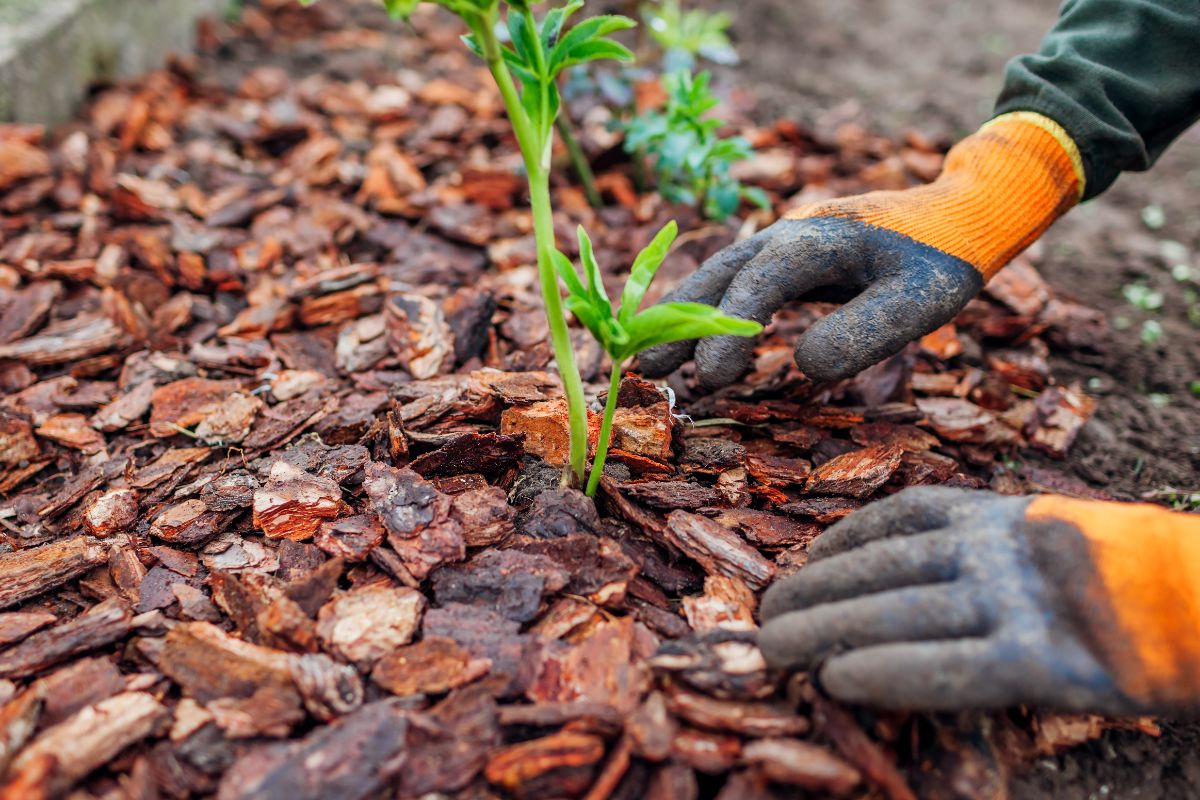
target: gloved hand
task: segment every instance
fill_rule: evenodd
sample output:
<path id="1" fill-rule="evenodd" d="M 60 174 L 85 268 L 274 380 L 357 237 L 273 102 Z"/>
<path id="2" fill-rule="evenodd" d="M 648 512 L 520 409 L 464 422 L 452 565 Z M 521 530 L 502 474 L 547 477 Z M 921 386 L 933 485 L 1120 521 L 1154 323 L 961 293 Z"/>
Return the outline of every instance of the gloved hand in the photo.
<path id="1" fill-rule="evenodd" d="M 949 151 L 942 174 L 932 184 L 901 191 L 881 191 L 800 207 L 755 236 L 717 253 L 663 300 L 717 304 L 724 313 L 768 324 L 779 307 L 818 288 L 829 287 L 859 292 L 854 299 L 807 330 L 796 345 L 796 360 L 803 373 L 818 381 L 847 377 L 899 351 L 906 344 L 951 320 L 994 273 L 1035 240 L 1082 196 L 1084 175 L 1079 152 L 1065 131 L 1048 117 L 1018 111 L 993 120 Z M 651 377 L 668 374 L 694 354 L 701 384 L 716 389 L 738 379 L 750 362 L 754 340 L 723 336 L 656 347 L 640 355 L 640 370 Z"/>
<path id="2" fill-rule="evenodd" d="M 942 487 L 917 487 L 868 506 L 831 527 L 811 544 L 809 565 L 770 589 L 763 598 L 760 645 L 768 662 L 778 668 L 812 670 L 822 688 L 843 701 L 897 709 L 954 710 L 1032 704 L 1061 709 L 1119 714 L 1200 709 L 1200 517 L 1152 506 L 1074 500 L 1055 496 L 1013 497 Z"/>

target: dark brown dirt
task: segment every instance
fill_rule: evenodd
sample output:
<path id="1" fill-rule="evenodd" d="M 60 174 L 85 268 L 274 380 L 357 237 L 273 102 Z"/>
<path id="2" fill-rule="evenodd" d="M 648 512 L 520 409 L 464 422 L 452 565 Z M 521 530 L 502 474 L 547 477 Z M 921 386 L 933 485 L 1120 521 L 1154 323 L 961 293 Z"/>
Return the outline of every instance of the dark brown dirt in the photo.
<path id="1" fill-rule="evenodd" d="M 1195 203 L 1200 187 L 1200 130 L 1192 129 L 1146 174 L 1125 176 L 1102 197 L 1071 212 L 1042 241 L 1041 271 L 1058 290 L 1107 313 L 1115 329 L 1104 355 L 1057 356 L 1053 368 L 1060 379 L 1081 381 L 1100 401 L 1099 411 L 1076 444 L 1068 465 L 1080 478 L 1122 497 L 1160 497 L 1171 488 L 1189 493 L 1200 489 L 1200 403 L 1188 387 L 1200 377 L 1200 329 L 1189 321 L 1187 293 L 1197 285 L 1171 277 L 1174 264 L 1185 263 L 1200 277 L 1200 210 Z M 869 129 L 895 134 L 911 128 L 933 136 L 961 137 L 987 118 L 1008 57 L 1033 49 L 1055 18 L 1057 3 L 1040 0 L 946 2 L 942 0 L 755 0 L 751 3 L 719 0 L 736 17 L 735 32 L 744 61 L 735 80 L 757 92 L 763 120 L 789 116 L 827 130 L 845 121 L 859 121 Z M 1014 798 L 1200 798 L 1200 723 L 1167 725 L 1161 740 L 1122 732 L 1040 763 L 1009 787 Z M 1166 301 L 1158 313 L 1135 309 L 1123 297 L 1123 287 L 1139 281 L 1162 292 Z M 1142 324 L 1149 319 L 1160 322 L 1164 335 L 1155 345 L 1142 342 Z"/>

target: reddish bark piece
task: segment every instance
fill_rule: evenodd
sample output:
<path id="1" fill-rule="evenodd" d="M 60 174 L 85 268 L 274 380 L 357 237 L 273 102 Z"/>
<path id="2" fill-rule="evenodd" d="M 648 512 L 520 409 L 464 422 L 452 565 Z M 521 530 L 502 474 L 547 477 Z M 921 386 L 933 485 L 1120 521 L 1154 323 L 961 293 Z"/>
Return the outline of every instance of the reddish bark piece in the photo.
<path id="1" fill-rule="evenodd" d="M 354 667 L 338 663 L 323 654 L 305 654 L 292 657 L 289 663 L 291 675 L 309 713 L 319 720 L 328 722 L 361 706 L 364 698 L 362 681 Z"/>
<path id="2" fill-rule="evenodd" d="M 0 190 L 7 190 L 19 181 L 51 173 L 51 159 L 43 149 L 32 144 L 16 139 L 0 138 Z"/>
<path id="3" fill-rule="evenodd" d="M 52 416 L 36 429 L 36 434 L 64 446 L 79 450 L 85 454 L 93 454 L 101 452 L 105 446 L 104 436 L 89 425 L 87 418 L 83 414 L 67 413 Z"/>
<path id="4" fill-rule="evenodd" d="M 19 642 L 31 634 L 55 622 L 58 618 L 50 611 L 31 610 L 4 613 L 0 613 L 0 647 Z"/>
<path id="5" fill-rule="evenodd" d="M 1097 352 L 1104 352 L 1111 333 L 1108 317 L 1104 312 L 1054 297 L 1046 304 L 1038 321 L 1049 326 L 1046 336 L 1049 343 L 1054 347 L 1065 350 L 1079 350 Z"/>
<path id="6" fill-rule="evenodd" d="M 775 486 L 802 485 L 812 472 L 812 464 L 806 460 L 788 458 L 763 454 L 752 454 L 746 456 L 745 463 L 747 472 L 762 485 Z"/>
<path id="7" fill-rule="evenodd" d="M 205 622 L 177 624 L 166 636 L 159 662 L 160 670 L 183 688 L 188 695 L 204 703 L 223 697 L 250 697 L 259 688 L 269 685 L 285 690 L 295 690 L 291 674 L 291 656 L 285 652 L 260 646 L 234 638 L 217 627 Z"/>
<path id="8" fill-rule="evenodd" d="M 381 659 L 375 666 L 371 676 L 373 681 L 391 693 L 401 696 L 417 694 L 441 694 L 473 682 L 487 673 L 491 665 L 489 660 L 476 658 L 450 638 L 431 636 L 411 645 L 398 648 Z"/>
<path id="9" fill-rule="evenodd" d="M 672 688 L 667 694 L 667 704 L 672 713 L 698 727 L 706 729 L 727 732 L 750 737 L 773 737 L 802 735 L 810 729 L 810 722 L 782 703 L 723 700 L 679 688 Z"/>
<path id="10" fill-rule="evenodd" d="M 440 306 L 431 299 L 415 294 L 397 294 L 389 297 L 384 305 L 389 337 L 403 367 L 417 379 L 429 378 L 442 373 L 453 364 L 454 352 L 454 338 Z"/>
<path id="11" fill-rule="evenodd" d="M 1052 387 L 1040 395 L 1036 403 L 1037 413 L 1037 423 L 1029 437 L 1030 444 L 1054 458 L 1063 459 L 1080 431 L 1096 410 L 1096 401 L 1078 390 L 1060 387 Z"/>
<path id="12" fill-rule="evenodd" d="M 518 466 L 524 451 L 521 437 L 490 434 L 465 434 L 452 440 L 438 449 L 414 459 L 409 466 L 415 472 L 425 478 L 443 477 L 468 473 L 477 473 L 494 478 Z"/>
<path id="13" fill-rule="evenodd" d="M 366 668 L 395 648 L 409 643 L 418 629 L 427 602 L 421 593 L 409 588 L 376 584 L 351 590 L 335 598 L 319 610 L 317 632 L 325 646 L 340 658 Z"/>
<path id="14" fill-rule="evenodd" d="M 651 482 L 619 484 L 619 489 L 638 502 L 662 511 L 720 506 L 724 504 L 724 498 L 718 490 L 712 487 L 685 481 L 649 481 Z"/>
<path id="15" fill-rule="evenodd" d="M 634 655 L 635 630 L 633 620 L 627 617 L 597 625 L 587 637 L 568 650 L 547 654 L 528 693 L 530 699 L 539 702 L 604 702 L 627 714 L 636 707 L 648 682 L 648 674 Z"/>
<path id="16" fill-rule="evenodd" d="M 466 547 L 481 547 L 501 543 L 513 533 L 516 511 L 509 505 L 506 492 L 498 487 L 486 486 L 482 488 L 470 489 L 453 496 L 451 514 L 461 527 Z"/>
<path id="17" fill-rule="evenodd" d="M 1019 438 L 1016 432 L 1001 423 L 994 414 L 968 401 L 956 398 L 921 398 L 915 402 L 939 437 L 952 442 L 997 445 L 1015 443 Z"/>
<path id="18" fill-rule="evenodd" d="M 718 575 L 710 575 L 705 580 L 705 594 L 697 597 L 685 597 L 682 602 L 684 612 L 692 629 L 700 633 L 718 629 L 752 631 L 758 629 L 753 617 L 757 602 L 753 593 L 745 583 L 739 579 Z"/>
<path id="19" fill-rule="evenodd" d="M 93 535 L 99 537 L 106 537 L 131 530 L 139 517 L 139 508 L 136 492 L 126 489 L 111 490 L 96 498 L 85 507 L 83 515 L 83 523 L 86 530 Z"/>
<path id="20" fill-rule="evenodd" d="M 511 695 L 520 691 L 527 678 L 522 673 L 539 648 L 532 638 L 520 633 L 520 624 L 510 621 L 487 609 L 460 604 L 451 604 L 444 608 L 433 608 L 426 612 L 423 624 L 423 637 L 436 636 L 451 638 L 478 658 L 486 658 L 492 662 L 492 675 L 509 679 L 501 687 L 501 694 Z"/>
<path id="21" fill-rule="evenodd" d="M 23 462 L 35 459 L 40 453 L 40 448 L 33 434 L 33 426 L 24 419 L 6 413 L 0 412 L 0 465 L 15 466 Z"/>
<path id="22" fill-rule="evenodd" d="M 151 535 L 168 542 L 179 544 L 196 544 L 210 539 L 218 534 L 231 520 L 230 514 L 210 511 L 202 500 L 192 499 L 168 507 L 155 517 L 151 524 L 150 531 Z"/>
<path id="23" fill-rule="evenodd" d="M 809 517 L 822 524 L 827 525 L 845 517 L 852 513 L 863 505 L 863 501 L 851 498 L 829 497 L 811 497 L 802 499 L 778 507 L 778 511 L 795 516 Z"/>
<path id="24" fill-rule="evenodd" d="M 699 800 L 699 788 L 695 772 L 692 768 L 685 764 L 676 762 L 670 762 L 659 768 L 654 774 L 647 788 L 645 796 L 657 800 Z"/>
<path id="25" fill-rule="evenodd" d="M 239 443 L 246 439 L 256 416 L 266 406 L 255 396 L 239 392 L 234 392 L 223 399 L 201 410 L 206 414 L 195 426 L 195 437 L 203 443 L 221 446 Z"/>
<path id="26" fill-rule="evenodd" d="M 364 486 L 373 508 L 387 530 L 390 544 L 413 577 L 421 581 L 441 564 L 462 560 L 465 556 L 465 546 L 460 523 L 451 517 L 452 499 L 441 493 L 411 470 L 400 470 L 373 462 L 367 468 Z"/>
<path id="27" fill-rule="evenodd" d="M 101 657 L 77 660 L 39 679 L 34 687 L 36 692 L 43 697 L 43 707 L 38 727 L 45 728 L 61 722 L 85 707 L 117 694 L 125 689 L 125 681 L 112 659 Z"/>
<path id="28" fill-rule="evenodd" d="M 477 605 L 494 610 L 505 618 L 522 623 L 531 621 L 540 611 L 544 599 L 564 589 L 569 581 L 569 573 L 553 559 L 543 555 L 535 555 L 509 550 L 485 550 L 464 564 L 444 567 L 433 574 L 433 591 L 438 604 L 444 606 L 450 603 Z"/>
<path id="29" fill-rule="evenodd" d="M 91 420 L 91 424 L 99 430 L 108 433 L 124 429 L 140 419 L 150 410 L 152 396 L 156 386 L 151 382 L 142 382 L 123 393 L 96 411 Z"/>
<path id="30" fill-rule="evenodd" d="M 986 294 L 1002 303 L 1014 312 L 1025 317 L 1036 317 L 1053 297 L 1053 292 L 1035 267 L 1026 253 L 1022 253 L 1015 258 L 988 283 L 985 288 Z"/>
<path id="31" fill-rule="evenodd" d="M 258 480 L 247 472 L 240 470 L 216 476 L 201 489 L 200 498 L 211 511 L 228 511 L 252 507 L 255 490 L 261 488 Z"/>
<path id="32" fill-rule="evenodd" d="M 812 720 L 816 732 L 831 741 L 841 756 L 860 771 L 864 779 L 886 794 L 892 800 L 917 800 L 915 795 L 895 762 L 895 758 L 872 740 L 868 735 L 848 713 L 827 699 L 814 694 Z"/>
<path id="33" fill-rule="evenodd" d="M 327 726 L 320 727 L 302 739 L 279 746 L 262 746 L 251 749 L 239 758 L 222 778 L 217 797 L 221 800 L 320 800 L 333 797 L 360 800 L 376 796 L 398 776 L 406 761 L 409 724 L 404 711 L 396 701 L 382 701 L 369 704 Z"/>
<path id="34" fill-rule="evenodd" d="M 173 448 L 165 451 L 161 456 L 135 471 L 128 481 L 132 489 L 148 489 L 177 476 L 207 459 L 212 451 L 208 448 Z"/>
<path id="35" fill-rule="evenodd" d="M 695 514 L 679 510 L 668 516 L 665 537 L 669 542 L 697 562 L 710 574 L 717 574 L 740 578 L 756 590 L 764 588 L 774 576 L 774 566 L 730 530 L 713 521 Z"/>
<path id="36" fill-rule="evenodd" d="M 287 736 L 295 725 L 305 718 L 298 697 L 295 692 L 268 685 L 257 690 L 248 698 L 223 697 L 212 701 L 206 706 L 216 726 L 230 739 L 242 739 L 260 737 L 282 738 Z"/>
<path id="37" fill-rule="evenodd" d="M 650 761 L 661 762 L 669 757 L 676 732 L 676 722 L 669 713 L 664 695 L 657 691 L 651 693 L 646 699 L 626 720 L 625 730 L 633 746 L 633 754 Z"/>
<path id="38" fill-rule="evenodd" d="M 902 452 L 899 448 L 888 446 L 877 446 L 851 452 L 834 458 L 815 468 L 805 484 L 805 492 L 813 494 L 825 494 L 864 498 L 872 494 L 889 480 L 901 464 Z"/>
<path id="39" fill-rule="evenodd" d="M 151 399 L 150 434 L 159 437 L 170 437 L 178 434 L 180 428 L 189 429 L 201 422 L 232 394 L 240 387 L 236 381 L 222 381 L 199 378 L 185 378 L 156 388 Z"/>
<path id="40" fill-rule="evenodd" d="M 564 466 L 569 459 L 569 426 L 565 400 L 554 400 L 528 405 L 516 406 L 505 410 L 501 415 L 500 432 L 505 435 L 522 436 L 526 453 L 537 456 L 553 466 Z M 588 417 L 589 431 L 589 441 L 593 441 L 599 432 L 599 417 L 589 411 Z"/>
<path id="41" fill-rule="evenodd" d="M 373 516 L 363 515 L 356 515 L 322 523 L 314 537 L 314 544 L 330 555 L 354 562 L 364 561 L 374 549 L 382 543 L 386 532 Z"/>
<path id="42" fill-rule="evenodd" d="M 638 573 L 637 566 L 613 539 L 582 534 L 573 534 L 568 536 L 519 544 L 514 549 L 527 553 L 547 556 L 566 570 L 570 580 L 565 589 L 572 594 L 583 596 L 600 606 L 621 607 L 630 583 Z"/>
<path id="43" fill-rule="evenodd" d="M 301 541 L 312 538 L 323 522 L 348 512 L 349 508 L 341 498 L 341 489 L 333 480 L 309 474 L 283 461 L 278 461 L 272 467 L 267 485 L 254 492 L 253 513 L 254 524 L 270 538 L 284 538 Z"/>
<path id="44" fill-rule="evenodd" d="M 363 484 L 373 509 L 390 535 L 400 538 L 412 538 L 448 511 L 450 501 L 413 471 L 397 469 L 378 463 L 371 463 L 367 468 Z"/>
<path id="45" fill-rule="evenodd" d="M 558 797 L 571 797 L 580 795 L 590 786 L 596 767 L 605 754 L 604 742 L 599 737 L 564 731 L 539 739 L 534 739 L 504 748 L 492 756 L 485 769 L 487 780 L 494 785 L 499 786 L 521 798 Z"/>
<path id="46" fill-rule="evenodd" d="M 80 575 L 105 561 L 107 557 L 107 548 L 102 544 L 86 537 L 74 537 L 35 548 L 0 554 L 0 574 L 5 577 L 0 583 L 0 608 L 5 608 L 45 592 Z"/>
<path id="47" fill-rule="evenodd" d="M 729 771 L 739 760 L 742 747 L 740 739 L 732 735 L 700 731 L 693 728 L 681 728 L 672 743 L 672 756 L 677 760 L 704 774 L 715 775 Z"/>
<path id="48" fill-rule="evenodd" d="M 19 774 L 44 756 L 55 758 L 47 788 L 55 796 L 63 794 L 73 785 L 97 768 L 112 761 L 115 756 L 130 745 L 155 733 L 170 717 L 169 710 L 151 695 L 143 692 L 127 692 L 106 699 L 85 708 L 66 720 L 42 732 L 14 759 L 11 769 L 14 774 Z"/>
<path id="49" fill-rule="evenodd" d="M 132 628 L 132 616 L 127 604 L 119 598 L 111 598 L 92 607 L 75 619 L 31 635 L 18 644 L 0 653 L 0 677 L 7 678 L 26 677 L 77 655 L 103 647 L 124 637 Z"/>
<path id="50" fill-rule="evenodd" d="M 823 528 L 815 523 L 798 522 L 773 513 L 751 509 L 728 509 L 717 513 L 714 520 L 723 525 L 738 531 L 753 545 L 762 548 L 784 548 L 807 543 L 820 534 Z"/>

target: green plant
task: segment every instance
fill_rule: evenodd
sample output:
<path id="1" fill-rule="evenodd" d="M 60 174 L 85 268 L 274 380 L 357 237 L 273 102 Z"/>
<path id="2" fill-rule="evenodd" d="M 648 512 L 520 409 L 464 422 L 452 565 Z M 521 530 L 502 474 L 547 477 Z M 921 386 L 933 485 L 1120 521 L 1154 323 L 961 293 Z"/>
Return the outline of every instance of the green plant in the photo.
<path id="1" fill-rule="evenodd" d="M 509 43 L 502 43 L 496 31 L 501 19 L 500 0 L 432 0 L 460 17 L 469 27 L 464 43 L 484 60 L 497 85 L 525 165 L 537 248 L 538 275 L 554 354 L 564 389 L 568 412 L 570 472 L 581 485 L 586 477 L 587 436 L 587 410 L 582 381 L 575 361 L 558 280 L 561 275 L 569 290 L 568 307 L 604 346 L 617 365 L 652 344 L 719 333 L 750 335 L 762 329 L 758 324 L 725 317 L 709 306 L 705 313 L 682 305 L 635 314 L 654 272 L 665 257 L 675 232 L 673 224 L 635 261 L 618 316 L 614 316 L 602 286 L 589 239 L 581 235 L 588 284 L 582 296 L 575 290 L 584 288 L 568 259 L 556 247 L 550 191 L 551 154 L 555 125 L 562 106 L 557 82 L 561 73 L 572 66 L 600 60 L 633 61 L 633 53 L 610 36 L 636 25 L 627 17 L 608 15 L 590 17 L 570 27 L 567 22 L 584 5 L 584 0 L 572 0 L 547 12 L 540 21 L 535 18 L 529 0 L 504 0 Z M 407 18 L 423 0 L 381 0 L 391 15 Z M 607 449 L 607 439 L 597 454 L 588 493 L 594 493 Z M 616 391 L 610 390 L 608 420 L 610 434 Z M 618 367 L 613 368 L 614 381 L 619 379 Z"/>
<path id="2" fill-rule="evenodd" d="M 656 178 L 658 191 L 669 201 L 699 206 L 707 217 L 719 221 L 726 219 L 736 211 L 743 198 L 765 208 L 769 202 L 764 192 L 756 187 L 745 187 L 731 175 L 731 165 L 752 155 L 750 143 L 742 137 L 721 138 L 718 133 L 722 123 L 708 114 L 719 103 L 710 90 L 710 75 L 706 71 L 696 75 L 681 71 L 664 76 L 664 84 L 668 97 L 665 109 L 646 111 L 625 124 L 625 150 L 640 159 L 650 161 Z"/>
<path id="3" fill-rule="evenodd" d="M 609 391 L 602 419 L 595 458 L 586 490 L 590 497 L 598 486 L 610 442 L 620 380 L 625 363 L 639 352 L 657 345 L 715 335 L 753 336 L 763 329 L 757 322 L 730 317 L 711 306 L 695 303 L 661 303 L 638 313 L 638 309 L 659 267 L 666 257 L 677 234 L 676 222 L 671 221 L 636 258 L 621 295 L 620 306 L 615 312 L 603 285 L 590 238 L 581 225 L 577 231 L 583 276 L 579 275 L 569 258 L 560 252 L 555 255 L 555 268 L 568 290 L 567 307 L 603 347 L 612 362 Z"/>
<path id="4" fill-rule="evenodd" d="M 683 10 L 679 0 L 660 0 L 656 3 L 644 5 L 641 9 L 641 15 L 651 36 L 664 52 L 663 66 L 666 71 L 681 69 L 692 71 L 697 56 L 715 63 L 726 65 L 737 63 L 738 56 L 727 34 L 732 22 L 731 15 L 721 12 L 714 13 L 699 9 Z"/>

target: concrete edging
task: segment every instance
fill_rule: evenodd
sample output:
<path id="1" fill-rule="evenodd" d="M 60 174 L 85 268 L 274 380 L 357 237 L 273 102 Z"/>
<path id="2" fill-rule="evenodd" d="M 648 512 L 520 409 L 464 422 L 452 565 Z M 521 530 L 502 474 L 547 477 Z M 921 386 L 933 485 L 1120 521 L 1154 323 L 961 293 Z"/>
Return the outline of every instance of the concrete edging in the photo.
<path id="1" fill-rule="evenodd" d="M 191 52 L 196 19 L 221 12 L 228 0 L 0 0 L 0 122 L 14 121 L 53 124 L 73 116 L 89 85 L 96 81 L 137 74 L 159 68 L 169 52 Z"/>

